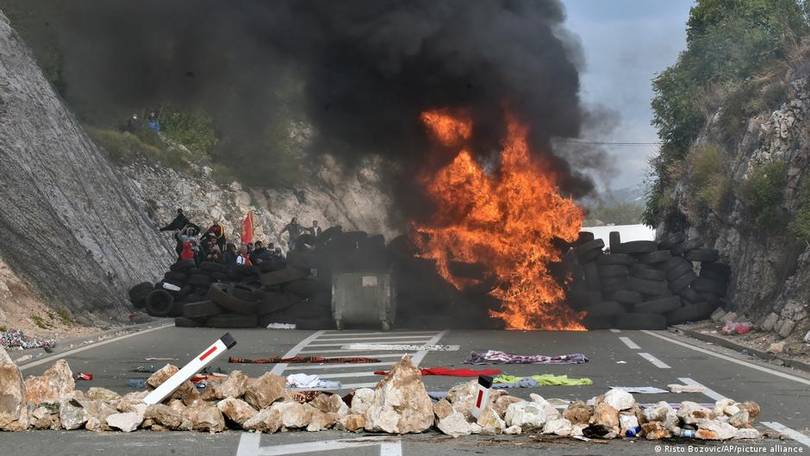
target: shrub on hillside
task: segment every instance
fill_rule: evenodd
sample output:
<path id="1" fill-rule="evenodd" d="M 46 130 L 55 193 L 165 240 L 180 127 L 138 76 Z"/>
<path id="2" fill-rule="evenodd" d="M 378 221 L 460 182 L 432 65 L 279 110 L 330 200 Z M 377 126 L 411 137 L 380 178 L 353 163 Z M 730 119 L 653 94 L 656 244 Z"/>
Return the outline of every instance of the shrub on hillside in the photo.
<path id="1" fill-rule="evenodd" d="M 783 160 L 773 160 L 761 164 L 752 170 L 750 174 L 740 187 L 740 198 L 745 204 L 749 214 L 756 227 L 765 232 L 779 232 L 785 227 L 787 221 L 786 212 L 783 207 L 784 199 L 784 191 L 787 179 L 786 164 Z"/>

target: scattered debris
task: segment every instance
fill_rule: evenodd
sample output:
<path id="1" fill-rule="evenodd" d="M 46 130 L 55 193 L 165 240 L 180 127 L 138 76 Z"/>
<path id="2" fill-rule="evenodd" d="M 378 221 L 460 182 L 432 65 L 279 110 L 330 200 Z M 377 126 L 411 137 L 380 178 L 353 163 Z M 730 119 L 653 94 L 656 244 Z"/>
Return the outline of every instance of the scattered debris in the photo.
<path id="1" fill-rule="evenodd" d="M 296 329 L 296 324 L 292 323 L 270 323 L 265 327 L 268 329 L 275 329 L 292 330 Z"/>
<path id="2" fill-rule="evenodd" d="M 620 389 L 625 391 L 629 393 L 638 394 L 656 394 L 665 393 L 668 391 L 656 387 L 648 386 L 611 386 L 611 388 L 616 389 Z"/>
<path id="3" fill-rule="evenodd" d="M 703 385 L 690 385 L 672 384 L 667 385 L 671 393 L 703 393 L 707 390 Z"/>
<path id="4" fill-rule="evenodd" d="M 40 348 L 49 350 L 54 348 L 56 344 L 54 339 L 48 338 L 42 338 L 25 335 L 21 330 L 10 329 L 5 331 L 0 331 L 0 347 L 19 349 L 31 349 Z"/>
<path id="5" fill-rule="evenodd" d="M 588 358 L 584 354 L 578 353 L 552 356 L 542 355 L 521 355 L 495 350 L 489 350 L 482 353 L 476 352 L 472 352 L 464 362 L 466 364 L 580 364 L 588 362 Z"/>
<path id="6" fill-rule="evenodd" d="M 429 344 L 425 345 L 401 344 L 383 344 L 361 343 L 354 343 L 341 346 L 341 350 L 364 350 L 387 351 L 458 351 L 461 347 L 458 345 L 433 345 Z"/>
<path id="7" fill-rule="evenodd" d="M 88 372 L 81 372 L 77 374 L 76 373 L 75 380 L 86 381 L 92 381 L 93 379 L 93 374 Z"/>
<path id="8" fill-rule="evenodd" d="M 321 389 L 340 389 L 341 385 L 340 382 L 334 381 L 322 380 L 319 376 L 300 373 L 287 376 L 287 385 L 293 387 L 310 389 L 314 388 Z"/>
<path id="9" fill-rule="evenodd" d="M 477 370 L 460 368 L 458 369 L 442 367 L 434 367 L 432 368 L 420 368 L 419 370 L 422 376 L 440 376 L 463 377 L 494 376 L 498 376 L 502 374 L 501 369 L 481 369 Z M 376 375 L 387 375 L 388 371 L 381 370 L 373 372 Z"/>
<path id="10" fill-rule="evenodd" d="M 720 330 L 721 334 L 728 335 L 735 334 L 742 335 L 746 334 L 751 331 L 752 327 L 751 322 L 744 322 L 726 321 L 722 328 Z"/>
<path id="11" fill-rule="evenodd" d="M 566 375 L 542 374 L 534 375 L 526 377 L 520 377 L 503 374 L 495 377 L 494 382 L 499 385 L 495 386 L 496 388 L 515 387 L 534 387 L 543 385 L 548 386 L 571 386 L 590 385 L 594 382 L 589 378 L 571 378 Z M 513 386 L 503 386 L 505 385 L 515 385 Z"/>
<path id="12" fill-rule="evenodd" d="M 251 359 L 231 356 L 228 361 L 229 363 L 240 364 L 276 364 L 280 363 L 293 364 L 328 364 L 332 363 L 337 364 L 351 364 L 380 363 L 379 359 L 367 357 L 332 357 L 310 356 L 278 357 Z"/>

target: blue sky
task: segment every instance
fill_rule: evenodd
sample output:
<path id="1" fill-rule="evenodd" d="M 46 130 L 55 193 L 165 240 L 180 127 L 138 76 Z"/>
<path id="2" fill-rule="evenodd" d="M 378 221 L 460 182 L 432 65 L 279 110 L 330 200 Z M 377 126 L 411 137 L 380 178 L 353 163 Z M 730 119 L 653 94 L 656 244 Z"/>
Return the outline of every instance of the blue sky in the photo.
<path id="1" fill-rule="evenodd" d="M 651 116 L 650 101 L 652 96 L 651 79 L 658 73 L 673 63 L 685 46 L 685 29 L 690 7 L 694 4 L 694 0 L 562 0 L 567 12 L 566 27 L 579 37 L 585 56 L 585 67 L 582 73 L 581 92 L 585 104 L 600 104 L 619 112 L 621 122 L 614 131 L 606 136 L 594 139 L 610 141 L 652 142 L 657 141 L 655 129 L 650 125 Z M 649 157 L 655 153 L 657 146 L 608 146 L 609 153 L 613 156 L 617 173 L 608 181 L 601 184 L 614 189 L 637 185 L 642 182 L 647 174 Z"/>

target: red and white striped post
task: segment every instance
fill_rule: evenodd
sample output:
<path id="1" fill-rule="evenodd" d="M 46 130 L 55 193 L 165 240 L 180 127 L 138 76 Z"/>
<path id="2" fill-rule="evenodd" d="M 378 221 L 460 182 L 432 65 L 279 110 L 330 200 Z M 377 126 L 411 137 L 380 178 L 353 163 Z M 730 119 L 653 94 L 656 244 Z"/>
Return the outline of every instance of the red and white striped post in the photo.
<path id="1" fill-rule="evenodd" d="M 479 376 L 478 381 L 478 386 L 474 406 L 471 410 L 471 414 L 477 419 L 483 411 L 489 403 L 489 397 L 490 389 L 493 383 L 493 378 L 489 376 Z"/>
<path id="2" fill-rule="evenodd" d="M 144 401 L 147 405 L 153 405 L 161 402 L 200 370 L 210 364 L 213 360 L 233 347 L 236 343 L 235 339 L 227 332 L 201 353 L 168 379 L 147 395 Z"/>

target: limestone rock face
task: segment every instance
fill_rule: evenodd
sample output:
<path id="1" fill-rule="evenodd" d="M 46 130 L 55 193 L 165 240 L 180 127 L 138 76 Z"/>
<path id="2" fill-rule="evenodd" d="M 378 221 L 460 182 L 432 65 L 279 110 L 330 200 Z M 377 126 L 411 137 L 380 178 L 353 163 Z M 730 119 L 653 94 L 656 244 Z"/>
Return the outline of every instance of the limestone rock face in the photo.
<path id="1" fill-rule="evenodd" d="M 69 398 L 75 390 L 75 382 L 73 378 L 73 374 L 66 360 L 60 359 L 40 376 L 33 376 L 26 379 L 25 383 L 26 399 L 29 403 L 38 404 L 45 402 L 57 402 Z"/>
<path id="2" fill-rule="evenodd" d="M 433 405 L 434 413 L 439 421 L 440 420 L 450 415 L 455 411 L 450 403 L 446 399 L 442 399 Z"/>
<path id="3" fill-rule="evenodd" d="M 411 362 L 410 357 L 406 355 L 394 366 L 386 377 L 375 388 L 373 401 L 365 413 L 366 421 L 366 429 L 370 431 L 382 431 L 395 434 L 418 433 L 427 430 L 434 422 L 434 412 L 432 402 L 421 379 L 421 373 Z"/>
<path id="4" fill-rule="evenodd" d="M 278 409 L 268 408 L 260 411 L 241 425 L 246 430 L 251 430 L 259 432 L 272 433 L 276 432 L 283 426 L 281 414 Z"/>
<path id="5" fill-rule="evenodd" d="M 505 422 L 492 407 L 486 407 L 481 413 L 476 423 L 481 426 L 481 433 L 489 435 L 494 435 L 501 434 L 506 427 Z"/>
<path id="6" fill-rule="evenodd" d="M 257 379 L 248 383 L 244 395 L 244 400 L 258 410 L 269 407 L 275 402 L 285 397 L 286 378 L 267 372 Z"/>
<path id="7" fill-rule="evenodd" d="M 315 408 L 311 415 L 310 422 L 307 426 L 306 430 L 310 432 L 314 432 L 328 429 L 334 426 L 338 420 L 338 414 L 334 412 L 324 412 Z"/>
<path id="8" fill-rule="evenodd" d="M 85 322 L 90 323 L 102 314 L 106 317 L 123 319 L 127 314 L 126 290 L 135 283 L 153 280 L 166 270 L 172 259 L 171 252 L 142 208 L 135 202 L 131 191 L 111 165 L 104 152 L 92 142 L 49 83 L 21 38 L 13 31 L 6 16 L 0 13 L 0 79 L 3 83 L 3 114 L 0 118 L 0 177 L 4 187 L 4 197 L 0 205 L 0 231 L 6 233 L 0 249 L 0 257 L 14 266 L 14 272 L 29 279 L 46 300 L 60 303 Z"/>
<path id="9" fill-rule="evenodd" d="M 87 420 L 85 424 L 86 429 L 97 432 L 110 430 L 107 424 L 107 417 L 116 413 L 118 413 L 118 411 L 105 402 L 100 400 L 79 399 L 77 401 L 84 410 Z"/>
<path id="10" fill-rule="evenodd" d="M 28 427 L 27 416 L 26 393 L 24 381 L 20 371 L 14 363 L 9 362 L 7 363 L 0 363 L 0 430 L 12 431 L 13 430 L 21 430 Z"/>
<path id="11" fill-rule="evenodd" d="M 54 430 L 60 429 L 61 425 L 59 417 L 59 403 L 42 403 L 30 412 L 30 422 L 33 428 L 41 430 L 47 429 Z"/>
<path id="12" fill-rule="evenodd" d="M 340 396 L 336 394 L 321 394 L 308 403 L 309 405 L 325 413 L 335 413 L 339 417 L 346 416 L 349 412 L 349 407 L 344 402 Z"/>
<path id="13" fill-rule="evenodd" d="M 225 417 L 241 426 L 248 420 L 254 417 L 258 412 L 246 402 L 232 397 L 229 397 L 218 402 L 217 407 Z"/>

